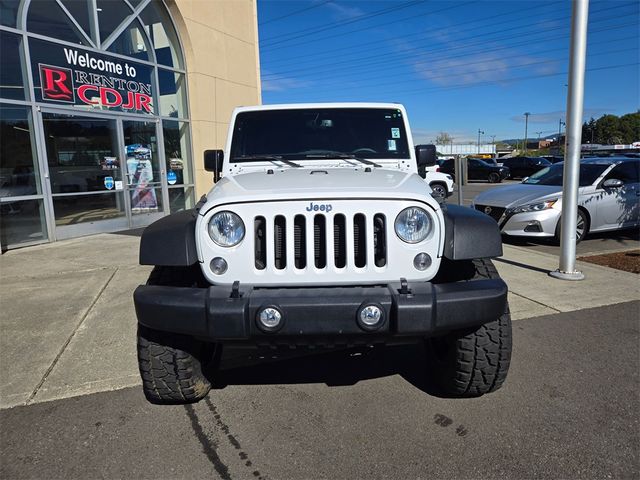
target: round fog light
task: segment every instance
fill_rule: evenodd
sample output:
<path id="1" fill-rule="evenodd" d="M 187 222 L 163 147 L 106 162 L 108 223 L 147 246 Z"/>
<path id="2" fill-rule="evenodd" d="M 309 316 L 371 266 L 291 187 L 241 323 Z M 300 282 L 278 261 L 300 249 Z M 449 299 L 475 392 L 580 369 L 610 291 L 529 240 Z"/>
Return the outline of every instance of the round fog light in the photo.
<path id="1" fill-rule="evenodd" d="M 432 263 L 431 257 L 427 253 L 421 252 L 415 256 L 413 263 L 415 268 L 420 271 L 424 271 L 430 267 Z"/>
<path id="2" fill-rule="evenodd" d="M 384 320 L 384 311 L 381 306 L 377 305 L 366 305 L 359 310 L 357 320 L 360 327 L 366 330 L 375 330 L 383 324 Z"/>
<path id="3" fill-rule="evenodd" d="M 258 312 L 257 320 L 258 326 L 264 331 L 271 332 L 276 330 L 280 328 L 282 324 L 282 313 L 277 308 L 273 307 L 265 307 Z"/>
<path id="4" fill-rule="evenodd" d="M 212 271 L 215 275 L 220 275 L 224 274 L 227 270 L 228 266 L 226 261 L 222 258 L 220 257 L 216 257 L 210 261 L 210 267 Z"/>

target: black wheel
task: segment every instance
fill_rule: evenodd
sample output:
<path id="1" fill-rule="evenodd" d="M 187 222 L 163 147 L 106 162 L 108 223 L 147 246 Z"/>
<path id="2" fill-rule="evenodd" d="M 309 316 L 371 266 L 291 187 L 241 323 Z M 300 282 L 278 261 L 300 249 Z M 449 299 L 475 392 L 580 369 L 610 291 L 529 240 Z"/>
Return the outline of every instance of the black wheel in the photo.
<path id="1" fill-rule="evenodd" d="M 443 393 L 456 397 L 475 397 L 498 390 L 505 381 L 510 364 L 512 343 L 511 319 L 507 303 L 504 313 L 498 318 L 475 329 L 452 332 L 444 336 L 426 339 L 426 343 L 429 360 L 429 374 Z M 434 281 L 438 282 L 463 281 L 500 277 L 491 260 L 482 259 L 470 261 L 445 261 L 441 267 L 441 271 Z"/>
<path id="2" fill-rule="evenodd" d="M 576 244 L 584 239 L 588 233 L 589 225 L 589 220 L 587 215 L 582 209 L 578 209 L 577 213 L 576 232 Z M 554 239 L 556 244 L 560 245 L 561 233 L 561 218 L 559 218 L 555 231 Z"/>
<path id="3" fill-rule="evenodd" d="M 196 402 L 207 395 L 211 387 L 210 381 L 205 373 L 209 373 L 214 368 L 221 351 L 219 345 L 199 341 L 189 336 L 158 331 L 138 324 L 137 341 L 138 363 L 143 383 L 143 390 L 146 397 L 153 404 L 183 404 Z M 197 265 L 193 268 L 165 267 L 155 267 L 146 284 L 172 286 L 199 286 L 204 281 Z"/>
<path id="4" fill-rule="evenodd" d="M 488 178 L 488 182 L 491 183 L 500 183 L 502 179 L 501 180 L 501 176 L 498 173 L 494 172 L 493 172 L 489 174 Z"/>
<path id="5" fill-rule="evenodd" d="M 447 195 L 447 189 L 445 185 L 441 183 L 431 183 L 430 186 L 432 190 L 432 195 L 437 201 L 441 203 L 446 199 Z"/>

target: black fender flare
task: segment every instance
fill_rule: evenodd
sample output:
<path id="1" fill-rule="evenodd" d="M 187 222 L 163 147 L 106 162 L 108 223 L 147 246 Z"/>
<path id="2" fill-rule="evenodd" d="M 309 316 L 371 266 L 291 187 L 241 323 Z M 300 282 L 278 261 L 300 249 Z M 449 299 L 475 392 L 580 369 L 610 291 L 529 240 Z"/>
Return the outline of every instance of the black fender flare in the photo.
<path id="1" fill-rule="evenodd" d="M 487 215 L 471 208 L 454 205 L 446 205 L 443 209 L 445 225 L 444 249 L 443 256 L 451 260 L 466 260 L 482 258 L 495 258 L 503 255 L 501 234 L 497 222 Z"/>
<path id="2" fill-rule="evenodd" d="M 166 216 L 148 226 L 143 232 L 140 244 L 139 261 L 141 265 L 178 266 L 189 266 L 198 262 L 195 238 L 195 227 L 198 214 L 197 209 L 189 209 Z"/>

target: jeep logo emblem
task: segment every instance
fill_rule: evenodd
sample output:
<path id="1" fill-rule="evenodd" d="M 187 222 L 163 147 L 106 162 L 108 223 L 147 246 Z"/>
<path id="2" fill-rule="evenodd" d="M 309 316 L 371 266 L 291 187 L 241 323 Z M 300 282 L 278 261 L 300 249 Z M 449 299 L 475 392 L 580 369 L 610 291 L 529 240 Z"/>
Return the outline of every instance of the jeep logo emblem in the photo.
<path id="1" fill-rule="evenodd" d="M 484 209 L 484 213 L 486 214 L 490 214 L 490 213 L 492 210 L 493 209 L 489 206 L 486 206 Z"/>
<path id="2" fill-rule="evenodd" d="M 307 208 L 306 206 L 306 211 L 310 212 L 313 211 L 319 211 L 329 213 L 333 208 L 331 204 L 314 204 L 312 201 Z"/>

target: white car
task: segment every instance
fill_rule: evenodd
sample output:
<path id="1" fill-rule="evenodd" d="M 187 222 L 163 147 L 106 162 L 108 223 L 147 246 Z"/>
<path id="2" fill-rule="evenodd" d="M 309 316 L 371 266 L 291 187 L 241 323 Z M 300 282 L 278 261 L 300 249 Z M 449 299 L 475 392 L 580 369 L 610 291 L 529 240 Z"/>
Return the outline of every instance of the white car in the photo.
<path id="1" fill-rule="evenodd" d="M 581 160 L 578 196 L 578 215 L 576 229 L 576 241 L 581 241 L 589 232 L 601 232 L 640 226 L 640 162 L 637 158 L 617 157 L 595 157 Z M 560 239 L 560 221 L 562 206 L 563 163 L 556 163 L 537 172 L 519 184 L 503 186 L 488 190 L 476 196 L 473 201 L 474 208 L 487 214 L 496 220 L 503 234 L 517 236 Z"/>
<path id="2" fill-rule="evenodd" d="M 449 196 L 453 194 L 453 188 L 454 182 L 452 177 L 453 176 L 436 171 L 427 170 L 425 180 L 428 183 L 432 190 L 432 194 L 440 203 Z"/>
<path id="3" fill-rule="evenodd" d="M 489 259 L 502 254 L 501 238 L 493 220 L 466 207 L 439 204 L 417 171 L 435 163 L 435 146 L 414 148 L 406 113 L 402 104 L 325 104 L 276 105 L 236 108 L 231 121 L 225 150 L 205 151 L 205 168 L 214 173 L 216 184 L 194 209 L 171 214 L 148 227 L 141 237 L 140 263 L 154 266 L 147 283 L 138 287 L 133 295 L 138 323 L 138 358 L 145 396 L 153 403 L 185 403 L 199 400 L 208 394 L 222 347 L 233 346 L 264 348 L 329 348 L 386 343 L 427 342 L 430 362 L 423 366 L 450 396 L 478 396 L 498 389 L 506 378 L 511 353 L 511 330 L 506 287 Z"/>

